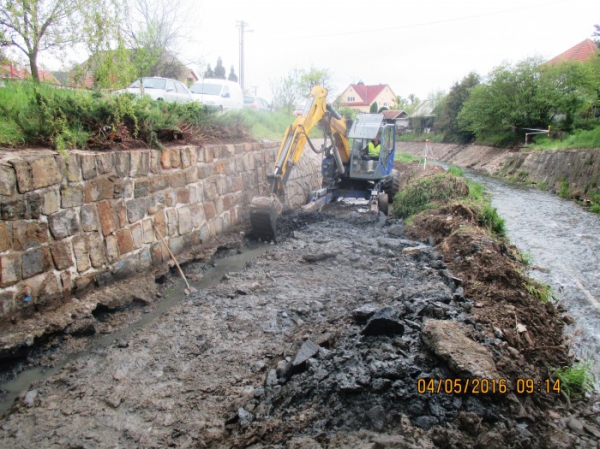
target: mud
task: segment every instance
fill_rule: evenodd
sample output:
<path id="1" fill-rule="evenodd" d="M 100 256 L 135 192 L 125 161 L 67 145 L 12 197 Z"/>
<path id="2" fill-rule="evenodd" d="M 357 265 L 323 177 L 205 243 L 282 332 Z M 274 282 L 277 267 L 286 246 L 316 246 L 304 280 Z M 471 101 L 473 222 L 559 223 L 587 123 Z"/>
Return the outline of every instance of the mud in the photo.
<path id="1" fill-rule="evenodd" d="M 386 222 L 379 217 L 359 212 L 364 206 L 337 204 L 321 215 L 286 217 L 288 238 L 278 245 L 269 245 L 240 271 L 215 274 L 221 282 L 184 297 L 145 326 L 135 327 L 107 345 L 82 354 L 24 391 L 0 422 L 0 447 L 68 447 L 291 447 L 596 447 L 599 409 L 592 401 L 573 409 L 556 393 L 514 394 L 517 376 L 543 380 L 546 363 L 567 353 L 561 349 L 551 354 L 539 346 L 562 346 L 560 318 L 552 308 L 535 304 L 522 296 L 494 296 L 493 292 L 519 291 L 519 281 L 500 263 L 488 268 L 491 259 L 511 264 L 510 251 L 478 234 L 443 243 L 434 223 L 423 235 L 406 236 L 402 222 Z M 466 379 L 484 355 L 508 381 L 506 393 L 470 394 L 418 393 L 419 378 Z M 452 332 L 458 332 L 481 352 L 466 351 L 467 361 L 444 355 L 432 338 L 421 338 L 423 326 L 437 326 L 436 339 L 452 341 Z M 505 313 L 527 326 L 532 343 L 523 335 L 508 337 L 514 326 L 502 320 Z M 200 283 L 206 274 L 207 262 L 185 268 Z M 175 278 L 168 278 L 161 287 L 166 297 L 182 286 Z M 225 256 L 242 250 L 233 244 L 221 251 Z M 459 328 L 443 331 L 446 319 L 456 323 Z M 457 213 L 456 221 L 468 219 Z M 421 241 L 438 244 L 437 249 Z"/>

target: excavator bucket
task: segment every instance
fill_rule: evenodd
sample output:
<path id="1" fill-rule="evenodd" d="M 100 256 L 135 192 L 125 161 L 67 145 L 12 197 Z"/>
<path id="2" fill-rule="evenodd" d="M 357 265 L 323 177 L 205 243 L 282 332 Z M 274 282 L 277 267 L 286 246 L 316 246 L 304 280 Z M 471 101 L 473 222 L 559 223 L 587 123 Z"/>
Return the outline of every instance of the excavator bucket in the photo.
<path id="1" fill-rule="evenodd" d="M 271 240 L 277 242 L 277 226 L 276 228 L 277 219 L 283 210 L 283 206 L 277 197 L 273 195 L 274 196 L 262 197 L 255 197 L 250 204 L 250 218 L 251 224 L 255 237 L 268 241 Z"/>

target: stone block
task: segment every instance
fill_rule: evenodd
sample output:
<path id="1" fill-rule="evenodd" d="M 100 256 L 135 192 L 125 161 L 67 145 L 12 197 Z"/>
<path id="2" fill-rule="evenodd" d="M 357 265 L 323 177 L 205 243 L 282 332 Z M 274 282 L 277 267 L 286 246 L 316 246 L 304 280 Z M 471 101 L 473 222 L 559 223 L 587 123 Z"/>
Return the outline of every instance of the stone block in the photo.
<path id="1" fill-rule="evenodd" d="M 15 173 L 17 182 L 17 186 L 19 193 L 25 193 L 34 190 L 33 178 L 30 164 L 28 162 L 21 160 L 13 160 L 9 162 L 13 166 Z"/>
<path id="2" fill-rule="evenodd" d="M 217 190 L 215 177 L 210 179 L 207 179 L 203 184 L 203 197 L 205 201 L 214 201 L 217 196 Z"/>
<path id="3" fill-rule="evenodd" d="M 198 161 L 198 152 L 196 147 L 189 147 L 190 161 L 190 165 L 193 166 L 197 165 Z"/>
<path id="4" fill-rule="evenodd" d="M 60 183 L 62 180 L 62 175 L 59 170 L 55 158 L 52 156 L 36 159 L 30 162 L 34 189 L 37 189 Z"/>
<path id="5" fill-rule="evenodd" d="M 214 173 L 219 175 L 224 174 L 225 170 L 224 169 L 224 164 L 222 161 L 218 161 L 214 163 Z"/>
<path id="6" fill-rule="evenodd" d="M 87 271 L 91 266 L 90 262 L 89 249 L 88 241 L 85 235 L 79 235 L 74 237 L 72 241 L 74 254 L 75 255 L 77 271 L 81 273 Z"/>
<path id="7" fill-rule="evenodd" d="M 178 229 L 180 235 L 188 234 L 192 229 L 192 221 L 191 212 L 189 207 L 183 207 L 177 210 L 178 218 Z"/>
<path id="8" fill-rule="evenodd" d="M 223 175 L 221 175 L 216 177 L 216 190 L 218 195 L 223 195 L 227 193 L 228 193 L 227 186 L 227 177 Z"/>
<path id="9" fill-rule="evenodd" d="M 85 183 L 83 195 L 84 202 L 88 203 L 105 200 L 112 199 L 114 195 L 114 185 L 113 181 L 109 178 L 99 178 Z"/>
<path id="10" fill-rule="evenodd" d="M 146 179 L 142 179 L 144 180 L 139 180 L 135 181 L 134 186 L 133 193 L 134 191 L 134 198 L 140 198 L 148 196 L 148 195 L 150 191 L 150 181 Z"/>
<path id="11" fill-rule="evenodd" d="M 73 289 L 72 275 L 71 275 L 70 271 L 65 271 L 60 274 L 60 278 L 62 290 L 63 299 L 67 299 L 71 296 Z"/>
<path id="12" fill-rule="evenodd" d="M 180 237 L 174 237 L 170 238 L 168 243 L 169 247 L 169 248 L 174 255 L 176 255 L 182 253 L 185 249 L 186 248 L 185 241 L 183 237 L 179 236 Z"/>
<path id="13" fill-rule="evenodd" d="M 61 285 L 58 278 L 56 274 L 52 272 L 45 275 L 43 280 L 40 285 L 36 295 L 36 306 L 41 307 L 48 306 L 50 302 L 52 302 L 62 297 L 62 292 Z"/>
<path id="14" fill-rule="evenodd" d="M 186 183 L 189 184 L 198 182 L 199 178 L 198 171 L 198 167 L 194 165 L 194 166 L 188 168 L 184 171 L 186 178 Z"/>
<path id="15" fill-rule="evenodd" d="M 81 207 L 80 211 L 81 225 L 83 230 L 87 232 L 99 230 L 99 220 L 96 205 L 94 204 L 89 204 Z"/>
<path id="16" fill-rule="evenodd" d="M 0 316 L 6 317 L 12 314 L 16 309 L 15 299 L 16 295 L 16 289 L 4 289 L 0 291 Z"/>
<path id="17" fill-rule="evenodd" d="M 59 210 L 60 200 L 60 194 L 58 189 L 51 189 L 41 194 L 41 212 L 45 215 L 51 215 Z"/>
<path id="18" fill-rule="evenodd" d="M 154 174 L 156 174 L 160 173 L 160 158 L 161 152 L 158 150 L 150 150 L 150 172 Z"/>
<path id="19" fill-rule="evenodd" d="M 200 184 L 192 187 L 195 187 L 196 191 L 197 202 L 201 203 L 202 202 L 204 201 L 204 190 L 203 183 Z"/>
<path id="20" fill-rule="evenodd" d="M 212 147 L 205 147 L 204 150 L 204 162 L 207 163 L 211 163 L 214 161 L 215 157 L 214 148 Z"/>
<path id="21" fill-rule="evenodd" d="M 148 218 L 143 220 L 142 224 L 143 230 L 143 243 L 147 244 L 149 243 L 153 243 L 155 240 L 155 238 L 153 226 L 153 222 L 152 218 Z"/>
<path id="22" fill-rule="evenodd" d="M 20 254 L 7 254 L 0 257 L 0 287 L 6 287 L 13 284 L 17 283 L 21 278 L 21 258 Z"/>
<path id="23" fill-rule="evenodd" d="M 117 231 L 116 237 L 117 235 L 117 241 L 120 254 L 123 255 L 128 253 L 134 250 L 134 244 L 130 229 L 124 229 Z"/>
<path id="24" fill-rule="evenodd" d="M 114 283 L 115 279 L 112 272 L 108 271 L 102 271 L 97 273 L 96 272 L 94 279 L 95 284 L 100 288 L 102 288 L 109 285 Z"/>
<path id="25" fill-rule="evenodd" d="M 228 210 L 235 206 L 235 195 L 231 194 L 228 194 L 222 197 L 222 205 L 224 210 Z"/>
<path id="26" fill-rule="evenodd" d="M 140 252 L 139 257 L 139 264 L 138 269 L 139 271 L 143 271 L 150 267 L 152 264 L 152 257 L 149 248 L 145 248 Z"/>
<path id="27" fill-rule="evenodd" d="M 139 255 L 133 255 L 124 260 L 120 261 L 114 265 L 112 270 L 113 274 L 115 280 L 121 280 L 131 276 L 135 275 L 138 270 L 139 260 Z"/>
<path id="28" fill-rule="evenodd" d="M 26 279 L 49 269 L 51 264 L 49 250 L 48 248 L 36 248 L 22 254 L 22 278 Z"/>
<path id="29" fill-rule="evenodd" d="M 0 202 L 0 219 L 5 220 L 32 219 L 39 219 L 41 212 L 41 196 L 37 193 L 31 193 L 23 197 L 7 201 Z"/>
<path id="30" fill-rule="evenodd" d="M 216 213 L 217 216 L 221 215 L 223 212 L 224 211 L 223 202 L 222 196 L 218 196 L 214 202 Z"/>
<path id="31" fill-rule="evenodd" d="M 169 187 L 169 178 L 166 176 L 160 175 L 162 176 L 156 176 L 149 179 L 149 190 L 152 194 L 153 193 L 166 189 Z"/>
<path id="32" fill-rule="evenodd" d="M 203 206 L 199 204 L 195 205 L 194 205 L 190 207 L 192 222 L 192 227 L 196 229 L 199 229 L 205 221 L 206 219 Z"/>
<path id="33" fill-rule="evenodd" d="M 197 166 L 198 170 L 198 174 L 200 179 L 206 179 L 213 175 L 213 171 L 214 169 L 213 164 L 201 164 Z"/>
<path id="34" fill-rule="evenodd" d="M 212 202 L 205 202 L 203 203 L 203 207 L 205 214 L 206 220 L 210 220 L 217 216 L 215 204 Z"/>
<path id="35" fill-rule="evenodd" d="M 162 242 L 157 242 L 151 246 L 150 251 L 151 256 L 153 264 L 159 264 L 168 259 L 169 255 L 167 251 Z"/>
<path id="36" fill-rule="evenodd" d="M 140 177 L 145 176 L 149 173 L 150 169 L 150 152 L 145 150 L 140 150 L 136 151 L 131 151 L 130 156 L 130 169 L 129 176 L 134 177 Z"/>
<path id="37" fill-rule="evenodd" d="M 15 221 L 12 225 L 12 246 L 15 251 L 21 251 L 36 247 L 48 242 L 49 238 L 48 229 L 48 224 L 43 222 L 35 221 L 36 222 L 26 221 Z"/>
<path id="38" fill-rule="evenodd" d="M 96 165 L 97 171 L 99 175 L 103 175 L 114 174 L 115 170 L 114 153 L 102 153 L 95 155 L 96 161 Z"/>
<path id="39" fill-rule="evenodd" d="M 244 159 L 243 156 L 239 155 L 240 156 L 236 156 L 234 160 L 235 168 L 236 173 L 241 173 L 245 171 Z"/>
<path id="40" fill-rule="evenodd" d="M 210 229 L 208 224 L 209 223 L 205 221 L 202 225 L 199 232 L 200 239 L 204 242 L 209 240 L 211 236 L 210 233 Z"/>
<path id="41" fill-rule="evenodd" d="M 126 202 L 124 201 L 118 201 L 120 202 L 113 203 L 113 205 L 117 218 L 118 222 L 118 226 L 122 228 L 123 227 L 127 225 L 127 211 Z"/>
<path id="42" fill-rule="evenodd" d="M 254 153 L 249 153 L 244 155 L 244 171 L 250 171 L 254 170 L 256 166 L 255 163 L 255 157 Z"/>
<path id="43" fill-rule="evenodd" d="M 110 201 L 103 201 L 97 204 L 97 208 L 102 231 L 103 235 L 106 236 L 116 231 L 118 227 L 117 217 L 113 209 Z"/>
<path id="44" fill-rule="evenodd" d="M 152 215 L 153 214 L 160 208 L 164 208 L 166 204 L 166 196 L 165 192 L 160 192 L 152 196 L 151 205 L 149 208 L 148 213 Z"/>
<path id="45" fill-rule="evenodd" d="M 48 216 L 48 223 L 52 234 L 55 239 L 59 240 L 77 233 L 80 232 L 80 228 L 77 211 L 73 209 L 68 209 Z"/>
<path id="46" fill-rule="evenodd" d="M 117 237 L 114 235 L 109 235 L 105 237 L 106 252 L 109 263 L 114 263 L 120 257 Z"/>
<path id="47" fill-rule="evenodd" d="M 124 151 L 115 153 L 115 166 L 116 172 L 119 177 L 125 177 L 129 175 L 130 169 L 130 151 Z"/>
<path id="48" fill-rule="evenodd" d="M 185 188 L 183 189 L 179 189 L 177 192 L 177 203 L 185 204 L 189 204 L 190 202 L 190 190 L 189 190 Z"/>
<path id="49" fill-rule="evenodd" d="M 140 198 L 132 200 L 126 202 L 127 216 L 129 223 L 133 223 L 139 221 L 144 218 L 149 208 L 152 204 L 149 198 Z"/>
<path id="50" fill-rule="evenodd" d="M 166 211 L 167 219 L 167 235 L 172 236 L 176 234 L 177 230 L 177 214 L 175 209 L 169 209 Z"/>
<path id="51" fill-rule="evenodd" d="M 165 192 L 165 203 L 167 207 L 174 207 L 177 203 L 177 198 L 176 191 L 174 190 L 169 190 Z"/>
<path id="52" fill-rule="evenodd" d="M 193 185 L 189 185 L 191 186 L 188 186 L 189 194 L 189 204 L 197 204 L 198 202 L 198 197 L 197 193 L 198 191 L 197 186 Z"/>
<path id="53" fill-rule="evenodd" d="M 243 153 L 244 151 L 244 145 L 243 143 L 241 144 L 234 144 L 235 154 L 238 155 Z"/>
<path id="54" fill-rule="evenodd" d="M 197 162 L 200 163 L 204 163 L 205 161 L 205 152 L 203 147 L 196 147 L 195 150 L 196 150 Z"/>
<path id="55" fill-rule="evenodd" d="M 97 232 L 92 232 L 86 236 L 88 241 L 89 255 L 90 260 L 92 267 L 97 268 L 101 267 L 107 263 L 107 259 L 105 247 L 101 235 Z"/>
<path id="56" fill-rule="evenodd" d="M 171 168 L 170 150 L 166 149 L 161 152 L 160 159 L 161 167 L 165 170 L 167 170 Z"/>
<path id="57" fill-rule="evenodd" d="M 168 150 L 167 150 L 169 154 L 170 164 L 170 168 L 179 168 L 181 165 L 181 153 L 179 148 L 172 148 Z"/>
<path id="58" fill-rule="evenodd" d="M 234 160 L 230 159 L 228 160 L 223 162 L 224 169 L 224 173 L 229 176 L 233 175 L 237 173 L 235 164 Z"/>
<path id="59" fill-rule="evenodd" d="M 69 153 L 69 154 L 65 160 L 66 170 L 66 177 L 69 182 L 79 182 L 82 180 L 81 171 L 81 166 L 79 160 L 78 155 L 73 153 Z"/>
<path id="60" fill-rule="evenodd" d="M 10 222 L 0 222 L 0 252 L 6 251 L 12 247 L 12 227 Z"/>
<path id="61" fill-rule="evenodd" d="M 69 208 L 81 206 L 83 203 L 83 186 L 78 184 L 70 184 L 61 186 L 60 190 L 61 200 L 61 208 Z"/>
<path id="62" fill-rule="evenodd" d="M 182 188 L 186 186 L 186 176 L 184 172 L 177 172 L 170 175 L 169 174 L 169 179 L 170 187 L 175 188 L 175 189 Z"/>
<path id="63" fill-rule="evenodd" d="M 8 164 L 0 163 L 0 195 L 11 196 L 15 194 L 16 190 L 16 177 L 14 168 Z"/>
<path id="64" fill-rule="evenodd" d="M 144 242 L 143 241 L 143 231 L 142 224 L 137 222 L 134 226 L 133 224 L 130 228 L 135 250 L 136 249 L 138 249 L 142 247 Z"/>
<path id="65" fill-rule="evenodd" d="M 55 267 L 59 270 L 63 270 L 72 266 L 73 264 L 73 257 L 71 247 L 71 243 L 66 240 L 61 240 L 63 241 L 56 242 L 50 246 L 51 255 L 54 262 Z"/>
<path id="66" fill-rule="evenodd" d="M 167 224 L 165 211 L 164 209 L 160 209 L 157 213 L 153 215 L 154 223 L 155 226 L 163 237 L 167 235 Z"/>
<path id="67" fill-rule="evenodd" d="M 91 154 L 79 154 L 78 157 L 82 172 L 82 176 L 84 180 L 95 178 L 97 176 L 96 159 L 95 155 Z"/>
<path id="68" fill-rule="evenodd" d="M 181 168 L 185 169 L 191 166 L 191 152 L 189 147 L 184 147 L 186 148 L 181 148 L 180 152 L 181 160 Z"/>
<path id="69" fill-rule="evenodd" d="M 74 282 L 75 286 L 74 287 L 74 293 L 79 296 L 84 294 L 89 291 L 94 284 L 96 273 L 92 273 L 77 277 Z"/>

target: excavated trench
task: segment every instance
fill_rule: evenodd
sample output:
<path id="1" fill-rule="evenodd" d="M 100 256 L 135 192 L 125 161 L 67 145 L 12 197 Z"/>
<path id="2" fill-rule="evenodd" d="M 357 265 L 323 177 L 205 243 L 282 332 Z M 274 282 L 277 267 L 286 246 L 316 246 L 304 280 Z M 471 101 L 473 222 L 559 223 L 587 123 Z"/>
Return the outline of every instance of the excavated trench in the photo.
<path id="1" fill-rule="evenodd" d="M 419 391 L 420 380 L 499 376 L 494 363 L 506 363 L 506 342 L 489 331 L 472 313 L 478 305 L 465 296 L 461 282 L 432 247 L 406 237 L 402 222 L 388 222 L 363 211 L 363 206 L 336 204 L 321 214 L 290 214 L 283 217 L 281 231 L 288 237 L 279 245 L 266 245 L 215 261 L 217 271 L 207 270 L 207 263 L 188 264 L 184 270 L 199 291 L 185 297 L 182 282 L 173 277 L 163 280 L 161 301 L 134 309 L 142 311 L 131 326 L 112 325 L 118 333 L 108 333 L 91 345 L 69 357 L 58 351 L 54 370 L 34 379 L 0 422 L 0 445 L 14 448 L 49 447 L 416 447 L 594 447 L 594 427 L 576 436 L 548 419 L 547 410 L 562 403 L 555 392 L 516 396 L 514 379 L 509 379 L 505 392 L 454 393 Z M 96 313 L 97 326 L 112 320 L 106 310 Z M 443 343 L 462 341 L 464 346 L 444 353 Z M 241 252 L 234 245 L 224 253 Z"/>

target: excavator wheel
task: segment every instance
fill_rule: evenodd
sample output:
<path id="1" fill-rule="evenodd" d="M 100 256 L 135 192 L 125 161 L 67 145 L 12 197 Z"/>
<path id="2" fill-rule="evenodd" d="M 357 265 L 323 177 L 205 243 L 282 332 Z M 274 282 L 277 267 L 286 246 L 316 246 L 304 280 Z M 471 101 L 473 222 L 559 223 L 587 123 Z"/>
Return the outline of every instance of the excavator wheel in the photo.
<path id="1" fill-rule="evenodd" d="M 277 219 L 283 209 L 281 202 L 274 195 L 269 197 L 255 197 L 250 204 L 250 219 L 254 237 L 267 241 L 273 241 L 277 242 Z"/>
<path id="2" fill-rule="evenodd" d="M 389 196 L 389 203 L 393 202 L 394 197 L 400 190 L 400 186 L 401 182 L 400 177 L 400 173 L 397 169 L 393 169 L 389 179 L 385 182 L 385 191 Z"/>
<path id="3" fill-rule="evenodd" d="M 389 207 L 389 199 L 388 194 L 384 193 L 380 193 L 377 200 L 378 200 L 378 208 L 380 212 L 387 216 L 388 215 Z"/>

